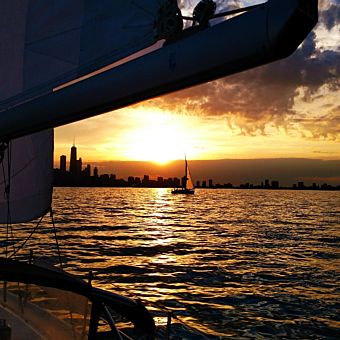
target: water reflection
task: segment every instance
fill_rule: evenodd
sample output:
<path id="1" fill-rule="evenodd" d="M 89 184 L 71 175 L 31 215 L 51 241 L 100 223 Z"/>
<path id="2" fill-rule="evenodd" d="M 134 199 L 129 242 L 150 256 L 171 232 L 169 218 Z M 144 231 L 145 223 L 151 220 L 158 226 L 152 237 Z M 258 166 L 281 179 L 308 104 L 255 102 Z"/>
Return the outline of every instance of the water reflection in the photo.
<path id="1" fill-rule="evenodd" d="M 179 318 L 210 337 L 243 337 L 336 338 L 338 334 L 337 308 L 339 273 L 338 253 L 340 216 L 340 195 L 336 192 L 211 190 L 197 190 L 194 196 L 171 195 L 169 189 L 116 189 L 56 188 L 54 195 L 54 209 L 63 256 L 68 270 L 84 277 L 91 268 L 94 272 L 96 285 L 130 296 L 135 296 L 147 301 L 159 303 L 174 311 Z M 55 257 L 56 252 L 52 242 L 53 235 L 51 227 L 46 221 L 40 229 L 39 235 L 33 238 L 29 245 L 37 255 Z M 16 237 L 25 237 L 33 225 L 27 224 L 16 227 Z M 179 336 L 191 338 L 182 328 L 177 328 Z"/>

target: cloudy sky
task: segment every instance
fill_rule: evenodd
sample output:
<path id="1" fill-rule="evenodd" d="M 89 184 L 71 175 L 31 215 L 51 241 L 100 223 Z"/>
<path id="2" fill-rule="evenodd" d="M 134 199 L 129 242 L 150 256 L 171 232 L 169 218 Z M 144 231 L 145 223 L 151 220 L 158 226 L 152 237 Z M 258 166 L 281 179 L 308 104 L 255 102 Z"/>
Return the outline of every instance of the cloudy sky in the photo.
<path id="1" fill-rule="evenodd" d="M 185 152 L 190 159 L 243 159 L 266 158 L 309 158 L 331 160 L 340 160 L 340 92 L 339 81 L 340 59 L 340 3 L 336 0 L 319 0 L 320 17 L 318 25 L 294 54 L 287 59 L 231 76 L 212 82 L 151 100 L 123 109 L 56 129 L 55 148 L 56 160 L 62 154 L 69 155 L 69 149 L 74 139 L 84 160 L 88 162 L 95 161 L 122 160 L 144 160 L 164 162 L 173 159 L 182 159 Z M 261 1 L 234 1 L 218 1 L 218 10 L 257 3 Z M 181 7 L 184 14 L 188 14 L 198 1 L 181 1 Z"/>

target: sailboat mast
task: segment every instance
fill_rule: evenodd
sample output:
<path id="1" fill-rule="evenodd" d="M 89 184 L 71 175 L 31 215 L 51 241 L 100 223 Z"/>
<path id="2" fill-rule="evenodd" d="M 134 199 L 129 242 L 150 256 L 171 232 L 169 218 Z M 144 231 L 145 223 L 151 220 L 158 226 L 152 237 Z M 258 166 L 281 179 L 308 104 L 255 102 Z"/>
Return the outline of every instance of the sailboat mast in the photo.
<path id="1" fill-rule="evenodd" d="M 187 169 L 187 163 L 186 154 L 185 156 L 185 189 L 187 189 L 187 182 L 188 178 Z"/>

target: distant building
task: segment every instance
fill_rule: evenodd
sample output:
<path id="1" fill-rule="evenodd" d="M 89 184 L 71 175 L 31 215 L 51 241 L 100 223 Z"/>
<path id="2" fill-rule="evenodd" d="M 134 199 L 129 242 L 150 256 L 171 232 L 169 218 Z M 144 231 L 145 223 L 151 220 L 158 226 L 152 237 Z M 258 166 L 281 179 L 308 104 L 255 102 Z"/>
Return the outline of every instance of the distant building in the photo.
<path id="1" fill-rule="evenodd" d="M 205 180 L 203 181 L 202 182 L 202 188 L 206 188 L 207 186 L 207 184 Z"/>
<path id="2" fill-rule="evenodd" d="M 77 173 L 77 149 L 74 145 L 71 147 L 70 164 L 69 170 L 72 175 L 76 175 Z"/>
<path id="3" fill-rule="evenodd" d="M 213 180 L 211 179 L 209 179 L 209 188 L 212 188 L 213 186 Z"/>
<path id="4" fill-rule="evenodd" d="M 93 174 L 94 178 L 98 178 L 98 169 L 96 166 L 94 169 L 94 176 Z"/>
<path id="5" fill-rule="evenodd" d="M 274 181 L 271 182 L 271 187 L 274 189 L 279 189 L 279 181 L 274 180 Z"/>
<path id="6" fill-rule="evenodd" d="M 128 183 L 130 186 L 134 186 L 135 184 L 135 180 L 133 176 L 129 176 L 128 179 Z"/>
<path id="7" fill-rule="evenodd" d="M 148 186 L 149 184 L 149 175 L 144 175 L 142 182 L 143 187 L 144 186 Z"/>
<path id="8" fill-rule="evenodd" d="M 180 185 L 180 179 L 176 177 L 173 179 L 173 187 L 179 187 Z"/>
<path id="9" fill-rule="evenodd" d="M 62 172 L 66 172 L 66 155 L 61 155 L 60 158 L 60 171 Z"/>
<path id="10" fill-rule="evenodd" d="M 270 187 L 269 180 L 267 179 L 265 179 L 265 183 L 264 186 L 265 188 L 269 188 Z"/>
<path id="11" fill-rule="evenodd" d="M 197 181 L 196 183 L 196 187 L 198 187 L 199 189 L 200 185 L 200 181 Z"/>
<path id="12" fill-rule="evenodd" d="M 100 185 L 103 186 L 109 186 L 110 180 L 110 176 L 107 174 L 103 174 L 99 176 L 100 180 Z"/>
<path id="13" fill-rule="evenodd" d="M 79 158 L 76 162 L 76 173 L 77 177 L 79 175 L 81 175 L 82 171 L 82 158 Z"/>
<path id="14" fill-rule="evenodd" d="M 305 182 L 298 182 L 298 189 L 304 189 L 305 188 L 304 183 Z"/>
<path id="15" fill-rule="evenodd" d="M 88 164 L 82 172 L 83 176 L 86 177 L 90 177 L 91 175 L 91 166 L 89 165 Z"/>

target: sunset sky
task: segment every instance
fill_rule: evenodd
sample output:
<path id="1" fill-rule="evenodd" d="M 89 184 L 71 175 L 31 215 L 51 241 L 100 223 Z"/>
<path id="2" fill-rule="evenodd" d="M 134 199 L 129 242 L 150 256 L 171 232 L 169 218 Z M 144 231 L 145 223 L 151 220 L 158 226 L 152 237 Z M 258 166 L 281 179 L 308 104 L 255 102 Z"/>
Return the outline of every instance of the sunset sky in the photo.
<path id="1" fill-rule="evenodd" d="M 185 152 L 188 158 L 197 160 L 273 158 L 308 158 L 330 160 L 340 160 L 340 97 L 339 80 L 340 58 L 340 6 L 337 0 L 319 0 L 320 17 L 318 25 L 296 52 L 287 59 L 212 82 L 148 101 L 76 123 L 55 129 L 55 157 L 57 164 L 60 154 L 66 154 L 69 158 L 69 151 L 74 139 L 85 162 L 120 160 L 137 160 L 163 162 L 175 159 L 182 159 Z M 250 5 L 261 1 L 224 1 L 224 5 L 219 5 L 218 10 L 237 4 Z M 182 1 L 182 11 L 187 14 L 189 1 Z M 197 1 L 190 1 L 192 9 Z"/>

